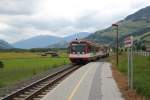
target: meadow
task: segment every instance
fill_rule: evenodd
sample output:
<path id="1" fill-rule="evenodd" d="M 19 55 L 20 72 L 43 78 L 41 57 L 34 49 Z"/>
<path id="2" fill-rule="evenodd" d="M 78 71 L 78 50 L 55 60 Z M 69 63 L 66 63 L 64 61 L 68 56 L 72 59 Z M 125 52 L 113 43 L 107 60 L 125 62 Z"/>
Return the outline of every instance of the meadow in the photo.
<path id="1" fill-rule="evenodd" d="M 140 94 L 146 97 L 150 98 L 150 55 L 149 57 L 147 56 L 136 55 L 134 54 L 133 58 L 133 62 L 134 78 L 134 89 Z M 119 55 L 119 66 L 117 68 L 123 73 L 127 76 L 127 54 L 121 54 L 123 55 Z M 115 62 L 115 58 L 113 57 L 112 56 L 111 60 L 114 64 Z"/>
<path id="2" fill-rule="evenodd" d="M 65 53 L 60 53 L 62 54 L 58 57 L 52 57 L 49 55 L 44 57 L 37 53 L 32 53 L 28 52 L 20 53 L 10 52 L 12 53 L 5 52 L 7 53 L 0 53 L 0 60 L 4 65 L 4 67 L 2 68 L 0 68 L 0 88 L 2 87 L 6 87 L 6 86 L 15 84 L 19 81 L 21 81 L 29 78 L 36 74 L 43 72 L 51 68 L 59 67 L 59 66 L 70 63 L 69 59 L 67 58 L 67 54 Z"/>

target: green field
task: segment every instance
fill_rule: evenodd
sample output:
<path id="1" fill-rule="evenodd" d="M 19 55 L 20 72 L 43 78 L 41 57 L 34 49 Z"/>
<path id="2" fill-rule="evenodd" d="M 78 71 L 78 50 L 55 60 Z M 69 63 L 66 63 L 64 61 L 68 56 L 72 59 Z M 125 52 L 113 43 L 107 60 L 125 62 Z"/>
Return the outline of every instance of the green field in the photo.
<path id="1" fill-rule="evenodd" d="M 34 53 L 0 53 L 0 61 L 2 61 L 4 65 L 4 68 L 0 68 L 0 87 L 3 87 L 17 83 L 17 82 L 28 78 L 34 75 L 47 70 L 51 68 L 57 67 L 65 64 L 70 63 L 68 57 L 67 59 L 67 55 L 65 53 L 63 54 L 59 57 L 52 58 L 51 56 L 42 57 L 41 55 Z"/>
<path id="2" fill-rule="evenodd" d="M 134 74 L 134 89 L 139 93 L 147 97 L 150 97 L 150 57 L 135 55 L 133 57 Z M 127 55 L 125 54 L 121 55 L 119 57 L 119 65 L 118 69 L 126 75 L 127 75 Z M 113 58 L 112 60 L 114 62 L 115 62 Z"/>

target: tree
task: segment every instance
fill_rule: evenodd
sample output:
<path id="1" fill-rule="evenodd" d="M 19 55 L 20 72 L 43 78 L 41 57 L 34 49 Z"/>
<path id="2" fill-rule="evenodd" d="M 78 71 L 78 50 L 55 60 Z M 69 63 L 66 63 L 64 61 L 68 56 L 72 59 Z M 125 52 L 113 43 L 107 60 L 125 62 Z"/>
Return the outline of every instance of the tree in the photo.
<path id="1" fill-rule="evenodd" d="M 142 45 L 141 48 L 144 52 L 146 49 L 145 45 Z"/>
<path id="2" fill-rule="evenodd" d="M 3 62 L 0 61 L 0 68 L 3 68 L 4 66 Z"/>

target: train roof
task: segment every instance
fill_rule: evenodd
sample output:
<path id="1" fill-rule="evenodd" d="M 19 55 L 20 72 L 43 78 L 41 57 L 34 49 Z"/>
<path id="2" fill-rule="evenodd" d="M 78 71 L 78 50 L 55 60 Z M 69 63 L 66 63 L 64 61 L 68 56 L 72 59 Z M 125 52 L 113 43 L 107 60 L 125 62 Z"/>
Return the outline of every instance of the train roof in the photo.
<path id="1" fill-rule="evenodd" d="M 75 43 L 86 43 L 90 45 L 93 45 L 99 47 L 101 46 L 97 43 L 93 42 L 89 40 L 74 40 L 70 42 L 70 44 Z"/>

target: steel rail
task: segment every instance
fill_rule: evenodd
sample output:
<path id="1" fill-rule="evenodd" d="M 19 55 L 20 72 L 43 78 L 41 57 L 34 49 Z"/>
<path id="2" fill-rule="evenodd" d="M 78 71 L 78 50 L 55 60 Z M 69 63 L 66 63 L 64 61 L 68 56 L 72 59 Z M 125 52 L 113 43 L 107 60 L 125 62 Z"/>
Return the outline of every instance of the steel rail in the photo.
<path id="1" fill-rule="evenodd" d="M 19 98 L 17 99 L 21 98 L 23 100 L 33 100 L 31 99 L 35 98 L 44 91 L 50 87 L 51 87 L 59 81 L 65 77 L 70 74 L 74 71 L 80 67 L 81 66 L 73 66 L 69 67 L 63 70 L 57 72 L 41 79 L 31 84 L 16 91 L 8 95 L 1 99 L 2 100 L 14 100 L 14 98 Z M 28 93 L 30 94 L 24 97 L 20 97 L 20 95 L 25 95 L 25 92 L 31 92 L 29 91 L 33 89 L 34 88 L 38 88 L 32 91 L 34 92 Z M 41 84 L 42 84 L 44 85 L 39 88 L 37 87 L 41 85 Z"/>

